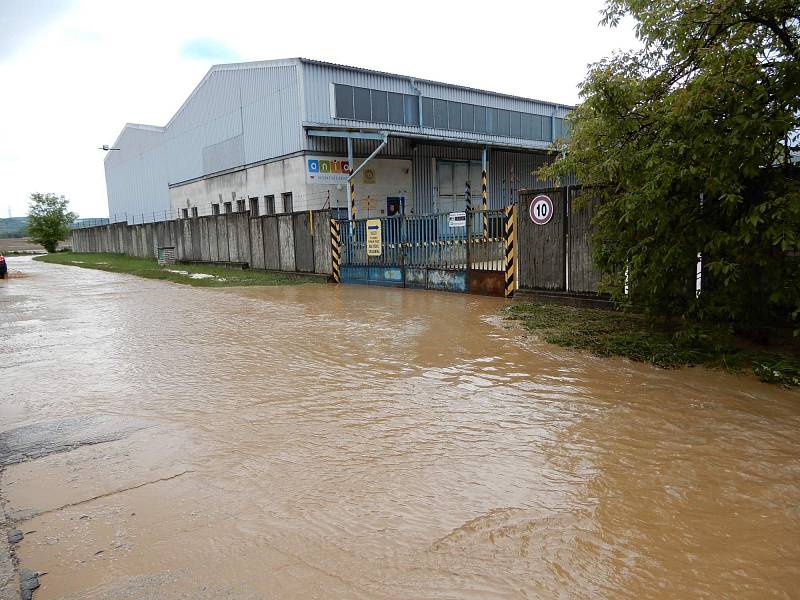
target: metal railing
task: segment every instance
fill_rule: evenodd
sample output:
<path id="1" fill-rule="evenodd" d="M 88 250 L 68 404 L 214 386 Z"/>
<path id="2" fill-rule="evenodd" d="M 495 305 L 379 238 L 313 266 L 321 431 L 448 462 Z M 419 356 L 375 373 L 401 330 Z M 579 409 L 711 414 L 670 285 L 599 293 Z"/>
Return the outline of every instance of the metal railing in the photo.
<path id="1" fill-rule="evenodd" d="M 183 207 L 175 207 L 159 211 L 132 213 L 127 212 L 111 214 L 108 218 L 88 219 L 79 219 L 72 225 L 72 229 L 78 229 L 116 223 L 126 223 L 130 225 L 159 222 L 188 218 L 242 212 L 250 212 L 251 200 L 257 200 L 253 198 L 241 199 Z M 303 205 L 309 205 L 318 206 L 322 203 L 322 208 L 334 208 L 335 202 L 328 190 L 306 194 L 292 193 L 292 202 L 294 206 Z M 281 203 L 285 200 L 279 195 L 273 196 L 273 210 L 268 212 L 264 195 L 257 198 L 258 213 L 250 216 L 277 214 L 288 214 L 296 211 L 290 206 L 288 212 Z M 244 208 L 240 210 L 238 202 L 244 200 Z M 346 211 L 345 207 L 336 210 Z M 226 210 L 229 204 L 231 210 Z"/>
<path id="2" fill-rule="evenodd" d="M 466 222 L 462 225 L 453 225 L 450 212 L 427 215 L 403 215 L 381 218 L 381 256 L 367 256 L 367 219 L 339 220 L 342 244 L 342 264 L 354 266 L 388 266 L 429 267 L 451 269 L 475 269 L 499 271 L 504 270 L 504 242 L 503 235 L 504 211 L 500 210 L 484 211 L 466 211 Z"/>

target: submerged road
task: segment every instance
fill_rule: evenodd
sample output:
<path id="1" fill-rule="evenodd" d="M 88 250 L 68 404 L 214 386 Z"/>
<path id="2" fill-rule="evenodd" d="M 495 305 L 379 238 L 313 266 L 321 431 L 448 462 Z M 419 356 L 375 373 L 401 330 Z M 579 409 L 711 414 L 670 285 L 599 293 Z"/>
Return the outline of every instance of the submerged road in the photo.
<path id="1" fill-rule="evenodd" d="M 14 546 L 21 567 L 44 573 L 35 600 L 136 598 L 325 598 L 344 599 L 631 598 L 792 598 L 800 583 L 800 394 L 753 380 L 699 369 L 665 371 L 624 361 L 593 358 L 525 339 L 498 318 L 502 300 L 453 294 L 333 285 L 211 290 L 11 258 L 12 279 L 0 282 L 0 490 L 7 516 L 25 537 Z"/>

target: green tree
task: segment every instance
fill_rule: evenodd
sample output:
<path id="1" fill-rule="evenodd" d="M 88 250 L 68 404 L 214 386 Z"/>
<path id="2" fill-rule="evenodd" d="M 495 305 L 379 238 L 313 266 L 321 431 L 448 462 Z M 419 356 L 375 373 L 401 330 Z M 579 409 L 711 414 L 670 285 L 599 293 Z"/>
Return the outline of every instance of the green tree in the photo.
<path id="1" fill-rule="evenodd" d="M 69 235 L 69 227 L 78 215 L 68 210 L 69 201 L 62 196 L 59 197 L 53 194 L 32 193 L 30 199 L 27 228 L 29 234 L 33 241 L 40 244 L 49 252 L 55 252 L 58 243 Z"/>
<path id="2" fill-rule="evenodd" d="M 641 49 L 617 54 L 591 66 L 580 90 L 582 101 L 571 114 L 571 139 L 558 142 L 559 158 L 540 174 L 547 177 L 562 177 L 573 172 L 584 185 L 593 187 L 601 202 L 595 218 L 594 259 L 605 273 L 604 286 L 618 299 L 629 299 L 660 315 L 723 319 L 755 326 L 798 318 L 800 307 L 800 175 L 792 160 L 796 156 L 800 123 L 800 4 L 797 0 L 609 0 L 603 14 L 603 25 L 617 26 L 623 18 L 633 17 Z M 698 298 L 694 292 L 694 275 L 698 251 L 704 256 L 703 291 Z"/>

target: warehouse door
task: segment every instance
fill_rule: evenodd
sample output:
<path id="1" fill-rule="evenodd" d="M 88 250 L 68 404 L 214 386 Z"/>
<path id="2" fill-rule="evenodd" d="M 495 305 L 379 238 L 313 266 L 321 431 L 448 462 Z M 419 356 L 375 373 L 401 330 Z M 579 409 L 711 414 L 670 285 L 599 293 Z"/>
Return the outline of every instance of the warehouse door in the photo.
<path id="1" fill-rule="evenodd" d="M 437 203 L 436 212 L 441 213 L 459 212 L 466 210 L 467 181 L 469 184 L 473 209 L 480 209 L 481 185 L 481 163 L 477 161 L 459 161 L 437 160 Z"/>

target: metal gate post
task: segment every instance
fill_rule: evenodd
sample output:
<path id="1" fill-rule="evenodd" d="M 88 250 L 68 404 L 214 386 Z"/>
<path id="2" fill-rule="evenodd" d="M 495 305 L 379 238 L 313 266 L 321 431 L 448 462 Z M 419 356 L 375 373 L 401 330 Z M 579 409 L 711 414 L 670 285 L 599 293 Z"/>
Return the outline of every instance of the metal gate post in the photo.
<path id="1" fill-rule="evenodd" d="M 516 252 L 515 241 L 515 233 L 516 205 L 512 205 L 505 207 L 505 233 L 504 237 L 505 247 L 505 278 L 504 294 L 507 299 L 513 295 L 516 285 L 516 271 L 515 256 Z"/>
<path id="2" fill-rule="evenodd" d="M 483 236 L 484 242 L 488 242 L 489 234 L 488 211 L 487 180 L 487 149 L 484 147 L 482 154 L 482 200 L 483 222 Z"/>
<path id="3" fill-rule="evenodd" d="M 334 283 L 341 283 L 341 241 L 338 221 L 334 219 L 330 219 L 331 250 L 332 266 L 332 278 Z"/>

